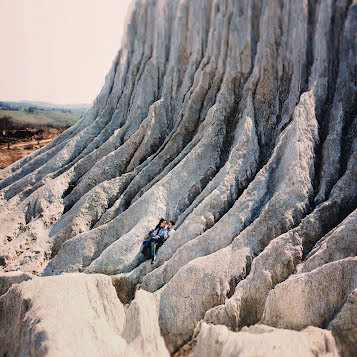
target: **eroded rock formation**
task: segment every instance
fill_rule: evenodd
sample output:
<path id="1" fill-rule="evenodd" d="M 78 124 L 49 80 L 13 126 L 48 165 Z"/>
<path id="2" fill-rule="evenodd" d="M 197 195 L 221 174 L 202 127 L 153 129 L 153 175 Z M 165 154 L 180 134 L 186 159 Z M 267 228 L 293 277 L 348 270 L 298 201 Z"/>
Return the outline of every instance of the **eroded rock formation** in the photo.
<path id="1" fill-rule="evenodd" d="M 48 145 L 0 172 L 0 264 L 1 268 L 0 329 L 1 353 L 9 355 L 63 355 L 67 348 L 73 356 L 94 353 L 105 355 L 227 355 L 312 356 L 353 356 L 357 354 L 357 316 L 355 307 L 357 284 L 356 238 L 357 178 L 357 0 L 301 0 L 297 1 L 255 0 L 136 0 L 129 14 L 125 39 L 96 101 L 80 121 Z M 177 220 L 176 234 L 161 247 L 155 264 L 137 262 L 144 234 L 156 224 L 160 217 Z M 76 318 L 72 325 L 69 317 L 74 314 Z"/>

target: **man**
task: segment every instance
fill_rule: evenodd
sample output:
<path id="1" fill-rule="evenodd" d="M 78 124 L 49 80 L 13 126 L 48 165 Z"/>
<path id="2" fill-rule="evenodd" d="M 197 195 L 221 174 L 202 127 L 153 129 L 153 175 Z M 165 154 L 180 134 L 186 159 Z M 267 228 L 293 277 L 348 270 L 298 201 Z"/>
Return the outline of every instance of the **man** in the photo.
<path id="1" fill-rule="evenodd" d="M 172 220 L 171 219 L 165 228 L 165 229 L 163 237 L 160 237 L 151 243 L 151 249 L 152 257 L 151 264 L 153 264 L 156 260 L 156 252 L 159 247 L 169 238 L 172 237 L 175 232 L 174 228 L 175 224 L 176 223 Z"/>
<path id="2" fill-rule="evenodd" d="M 172 237 L 175 232 L 174 228 L 175 224 L 175 221 L 171 220 L 170 220 L 165 230 L 164 237 L 164 241 L 165 241 L 170 237 Z"/>

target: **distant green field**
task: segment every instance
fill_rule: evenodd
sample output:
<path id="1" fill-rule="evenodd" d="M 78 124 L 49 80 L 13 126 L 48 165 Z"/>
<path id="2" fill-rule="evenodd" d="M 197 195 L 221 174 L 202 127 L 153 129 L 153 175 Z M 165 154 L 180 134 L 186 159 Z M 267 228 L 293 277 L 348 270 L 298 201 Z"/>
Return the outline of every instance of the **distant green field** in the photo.
<path id="1" fill-rule="evenodd" d="M 43 126 L 49 126 L 53 127 L 58 128 L 68 127 L 73 125 L 80 119 L 79 115 L 71 113 L 65 113 L 58 111 L 36 110 L 32 113 L 26 112 L 22 110 L 18 111 L 0 110 L 0 119 L 6 117 L 16 126 L 38 127 Z"/>

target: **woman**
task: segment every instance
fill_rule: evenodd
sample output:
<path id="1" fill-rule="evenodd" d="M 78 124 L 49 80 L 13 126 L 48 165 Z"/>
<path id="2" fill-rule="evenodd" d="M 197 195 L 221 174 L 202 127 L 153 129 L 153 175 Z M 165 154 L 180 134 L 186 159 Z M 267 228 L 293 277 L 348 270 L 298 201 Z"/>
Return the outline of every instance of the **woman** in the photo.
<path id="1" fill-rule="evenodd" d="M 155 228 L 149 231 L 149 233 L 143 238 L 146 240 L 151 237 L 158 235 L 160 235 L 164 236 L 163 231 L 164 230 L 166 226 L 166 222 L 165 218 L 160 218 L 159 222 Z M 145 243 L 144 241 L 143 245 Z"/>
<path id="2" fill-rule="evenodd" d="M 144 238 L 144 240 L 142 250 L 140 256 L 140 260 L 144 260 L 145 256 L 147 259 L 151 258 L 151 263 L 153 264 L 155 258 L 156 244 L 164 240 L 166 231 L 166 220 L 163 218 L 161 218 L 157 226 L 147 234 Z"/>

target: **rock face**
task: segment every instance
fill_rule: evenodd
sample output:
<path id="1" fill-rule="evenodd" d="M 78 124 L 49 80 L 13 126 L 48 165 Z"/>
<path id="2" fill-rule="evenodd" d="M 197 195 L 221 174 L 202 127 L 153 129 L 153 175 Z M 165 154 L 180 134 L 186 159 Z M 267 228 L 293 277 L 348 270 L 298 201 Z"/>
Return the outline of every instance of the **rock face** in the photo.
<path id="1" fill-rule="evenodd" d="M 357 320 L 354 304 L 356 299 L 357 119 L 357 0 L 279 1 L 275 0 L 136 0 L 129 14 L 125 39 L 96 101 L 79 122 L 46 146 L 0 172 L 0 279 L 3 296 L 0 301 L 1 322 L 16 316 L 10 327 L 2 322 L 0 333 L 2 352 L 11 354 L 63 354 L 67 343 L 73 355 L 84 355 L 89 347 L 103 355 L 187 353 L 197 355 L 235 355 L 239 350 L 247 356 L 260 355 L 353 356 L 357 354 L 356 336 Z M 161 217 L 176 220 L 176 233 L 160 249 L 155 264 L 137 262 L 144 236 Z M 67 297 L 54 309 L 51 292 L 55 287 L 59 294 Z M 74 341 L 78 328 L 93 345 Z M 70 326 L 68 320 L 74 308 L 79 326 Z M 55 321 L 58 313 L 68 329 L 64 331 Z M 251 340 L 260 341 L 256 349 L 250 349 Z M 91 329 L 87 326 L 97 319 L 101 323 Z M 301 338 L 305 341 L 301 351 L 296 347 Z M 125 313 L 121 302 L 131 305 Z M 10 277 L 17 270 L 18 278 Z"/>
<path id="2" fill-rule="evenodd" d="M 18 284 L 22 282 L 22 281 L 26 281 L 31 279 L 36 276 L 28 273 L 24 273 L 20 271 L 13 271 L 15 272 L 4 273 L 0 273 L 0 296 L 6 293 L 10 287 L 14 284 Z"/>
<path id="3" fill-rule="evenodd" d="M 286 356 L 297 357 L 304 356 L 316 356 L 335 357 L 339 356 L 334 339 L 329 331 L 319 329 L 314 327 L 310 327 L 298 332 L 289 330 L 277 329 L 262 325 L 258 325 L 243 329 L 238 333 L 229 331 L 225 326 L 216 326 L 203 323 L 199 328 L 199 332 L 195 338 L 195 344 L 192 349 L 192 356 L 233 356 L 269 356 L 273 357 Z"/>
<path id="4" fill-rule="evenodd" d="M 126 311 L 117 296 L 110 277 L 103 275 L 72 274 L 61 276 L 43 278 L 37 277 L 32 280 L 13 287 L 0 298 L 0 354 L 6 356 L 20 355 L 43 356 L 47 355 L 54 356 L 72 355 L 107 356 L 130 355 L 169 356 L 163 339 L 160 335 L 156 303 L 152 294 L 142 291 L 138 292 L 137 297 Z"/>

